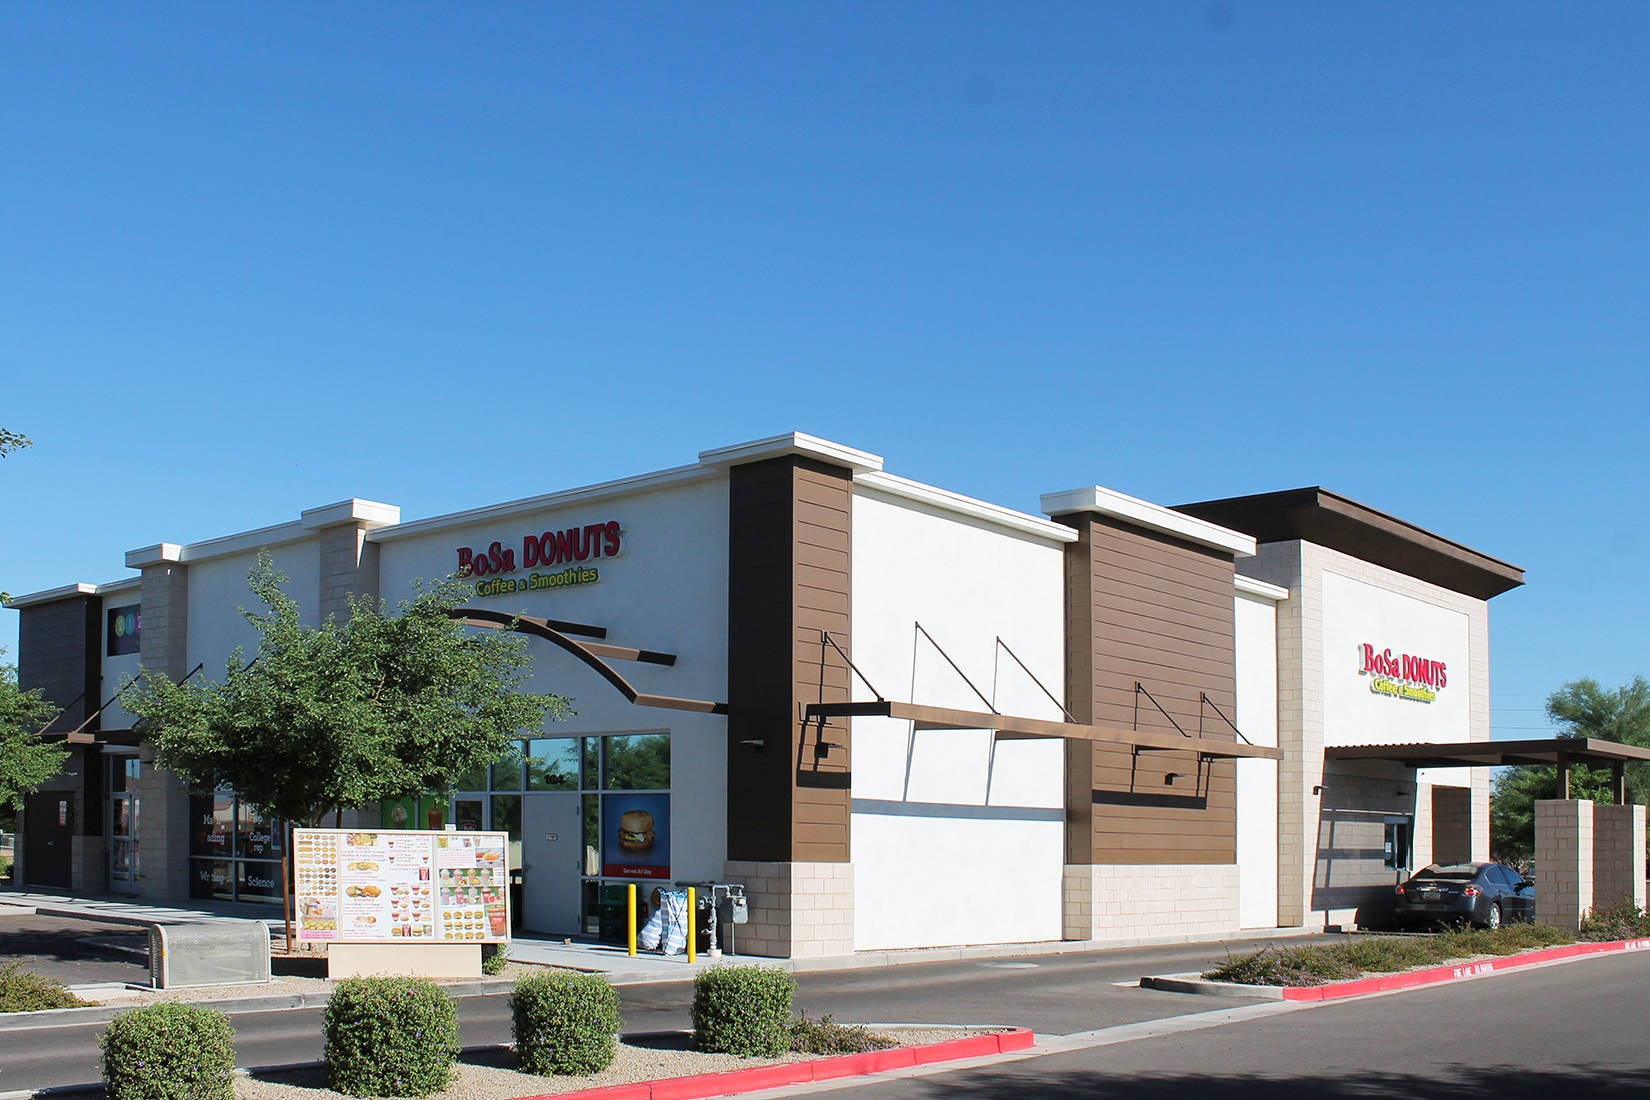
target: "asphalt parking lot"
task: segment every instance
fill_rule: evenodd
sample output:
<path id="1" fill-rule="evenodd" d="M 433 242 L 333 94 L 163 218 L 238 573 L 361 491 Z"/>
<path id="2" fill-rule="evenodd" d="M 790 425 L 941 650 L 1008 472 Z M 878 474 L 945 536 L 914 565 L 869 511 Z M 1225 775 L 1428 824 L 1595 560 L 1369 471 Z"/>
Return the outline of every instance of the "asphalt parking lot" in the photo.
<path id="1" fill-rule="evenodd" d="M 21 960 L 23 968 L 54 978 L 66 985 L 112 982 L 148 984 L 147 932 L 129 926 L 28 913 L 8 913 L 0 906 L 0 966 Z M 143 956 L 121 953 L 121 947 L 143 951 Z"/>

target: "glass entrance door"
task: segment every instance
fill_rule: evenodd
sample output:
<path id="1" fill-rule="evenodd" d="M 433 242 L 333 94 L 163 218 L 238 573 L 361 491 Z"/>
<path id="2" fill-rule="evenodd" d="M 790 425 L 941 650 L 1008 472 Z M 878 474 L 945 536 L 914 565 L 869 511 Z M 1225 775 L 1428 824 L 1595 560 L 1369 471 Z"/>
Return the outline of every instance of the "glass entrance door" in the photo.
<path id="1" fill-rule="evenodd" d="M 134 888 L 139 876 L 139 801 L 136 789 L 141 763 L 136 755 L 110 756 L 106 765 L 109 790 L 108 823 L 108 872 L 111 891 Z"/>

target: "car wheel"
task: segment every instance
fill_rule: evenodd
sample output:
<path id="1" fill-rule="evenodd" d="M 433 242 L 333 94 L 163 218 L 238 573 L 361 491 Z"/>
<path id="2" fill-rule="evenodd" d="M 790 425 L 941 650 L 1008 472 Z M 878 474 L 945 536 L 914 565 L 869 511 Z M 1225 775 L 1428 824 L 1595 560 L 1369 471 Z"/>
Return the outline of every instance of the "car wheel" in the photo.
<path id="1" fill-rule="evenodd" d="M 1485 924 L 1485 927 L 1492 930 L 1500 927 L 1502 923 L 1502 910 L 1499 902 L 1494 902 L 1490 906 Z"/>

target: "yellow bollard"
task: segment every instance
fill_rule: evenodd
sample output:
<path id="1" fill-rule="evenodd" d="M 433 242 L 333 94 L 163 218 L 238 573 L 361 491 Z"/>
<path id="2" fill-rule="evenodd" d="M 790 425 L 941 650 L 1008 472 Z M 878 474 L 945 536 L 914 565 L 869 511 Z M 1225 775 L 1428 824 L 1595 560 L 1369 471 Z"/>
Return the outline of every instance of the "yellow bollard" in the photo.
<path id="1" fill-rule="evenodd" d="M 637 931 L 636 927 L 637 905 L 637 887 L 635 883 L 630 883 L 627 889 L 627 938 L 628 954 L 631 958 L 637 955 Z"/>
<path id="2" fill-rule="evenodd" d="M 687 960 L 690 965 L 696 961 L 696 889 L 690 886 L 687 891 L 688 922 L 687 929 Z"/>

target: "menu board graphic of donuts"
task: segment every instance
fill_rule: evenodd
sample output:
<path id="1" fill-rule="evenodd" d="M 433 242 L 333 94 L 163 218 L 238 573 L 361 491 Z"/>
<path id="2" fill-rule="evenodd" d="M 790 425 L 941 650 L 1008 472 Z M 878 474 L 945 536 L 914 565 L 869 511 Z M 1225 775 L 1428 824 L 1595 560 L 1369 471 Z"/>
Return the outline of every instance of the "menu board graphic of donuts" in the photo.
<path id="1" fill-rule="evenodd" d="M 347 943 L 497 943 L 509 940 L 508 838 L 506 833 L 383 830 L 295 829 L 294 833 L 296 912 L 299 940 Z"/>

